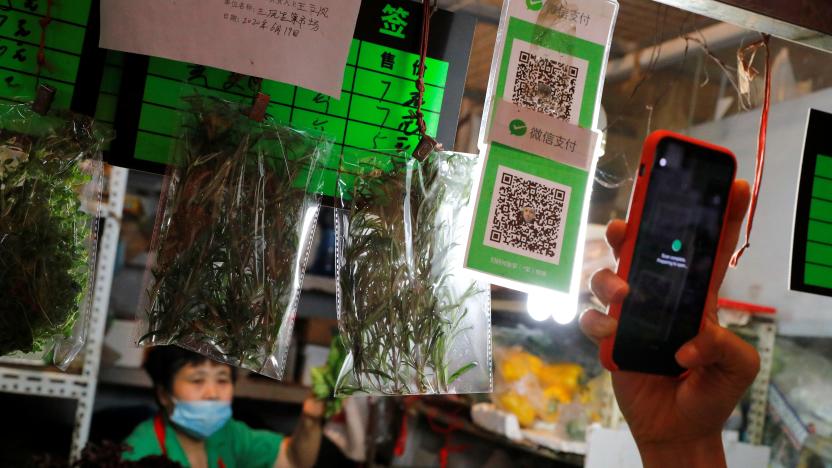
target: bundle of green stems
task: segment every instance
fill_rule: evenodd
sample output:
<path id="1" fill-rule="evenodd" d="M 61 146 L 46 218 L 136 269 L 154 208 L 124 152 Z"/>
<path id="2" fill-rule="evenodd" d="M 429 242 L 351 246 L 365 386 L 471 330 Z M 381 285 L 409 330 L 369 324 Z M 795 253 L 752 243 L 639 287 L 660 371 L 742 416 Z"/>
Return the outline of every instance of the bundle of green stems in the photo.
<path id="1" fill-rule="evenodd" d="M 194 97 L 188 100 L 191 116 L 175 168 L 171 173 L 159 238 L 154 243 L 157 254 L 147 312 L 148 331 L 140 341 L 149 344 L 178 344 L 232 364 L 279 378 L 282 373 L 282 360 L 278 356 L 279 348 L 289 346 L 278 338 L 291 335 L 292 319 L 287 319 L 296 305 L 307 244 L 302 239 L 312 236 L 304 231 L 317 215 L 318 197 L 307 192 L 304 177 L 322 150 L 321 139 L 272 122 L 258 123 L 243 116 L 238 106 L 218 100 Z"/>
<path id="2" fill-rule="evenodd" d="M 472 157 L 451 153 L 435 153 L 423 162 L 393 158 L 392 169 L 374 170 L 356 180 L 351 196 L 351 209 L 345 210 L 339 242 L 343 242 L 339 264 L 339 318 L 344 345 L 349 352 L 346 371 L 342 371 L 336 391 L 340 394 L 364 393 L 381 394 L 415 394 L 448 393 L 454 381 L 483 363 L 473 361 L 457 363 L 453 355 L 457 339 L 467 331 L 468 299 L 484 293 L 473 280 L 459 286 L 462 279 L 454 276 L 450 258 L 451 250 L 459 247 L 453 240 L 455 218 L 469 198 L 472 184 L 470 174 L 475 162 Z"/>

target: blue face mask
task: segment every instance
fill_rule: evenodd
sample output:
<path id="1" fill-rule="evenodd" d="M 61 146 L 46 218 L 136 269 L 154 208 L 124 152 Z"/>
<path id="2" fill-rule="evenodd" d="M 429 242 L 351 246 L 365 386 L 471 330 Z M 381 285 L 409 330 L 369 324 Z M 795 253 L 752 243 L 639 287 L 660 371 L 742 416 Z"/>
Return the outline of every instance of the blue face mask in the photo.
<path id="1" fill-rule="evenodd" d="M 190 435 L 198 439 L 206 439 L 223 427 L 231 417 L 232 413 L 230 402 L 226 401 L 210 400 L 188 401 L 173 400 L 175 405 L 173 413 L 170 418 L 171 422 Z"/>

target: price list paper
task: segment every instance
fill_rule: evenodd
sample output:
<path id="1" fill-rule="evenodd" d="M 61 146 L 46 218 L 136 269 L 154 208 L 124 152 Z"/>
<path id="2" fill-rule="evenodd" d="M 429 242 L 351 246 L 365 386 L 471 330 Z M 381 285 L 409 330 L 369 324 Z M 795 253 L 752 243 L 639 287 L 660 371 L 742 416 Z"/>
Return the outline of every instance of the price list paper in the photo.
<path id="1" fill-rule="evenodd" d="M 181 124 L 182 96 L 197 93 L 248 104 L 259 89 L 271 98 L 267 111 L 272 118 L 306 129 L 318 130 L 333 138 L 335 145 L 321 176 L 325 178 L 325 195 L 334 195 L 339 160 L 357 162 L 372 159 L 372 152 L 412 151 L 419 142 L 418 125 L 414 113 L 418 96 L 415 86 L 419 63 L 418 46 L 421 29 L 420 4 L 404 1 L 370 1 L 364 0 L 355 37 L 351 40 L 342 79 L 341 97 L 336 99 L 323 93 L 274 81 L 256 79 L 229 71 L 159 58 L 133 58 L 125 79 L 143 76 L 143 82 L 132 85 L 141 89 L 140 98 L 132 104 L 120 103 L 119 139 L 124 146 L 121 154 L 134 156 L 112 163 L 158 172 L 169 159 Z M 427 131 L 447 147 L 453 146 L 474 24 L 473 18 L 440 11 L 434 17 L 432 29 L 441 40 L 434 41 L 426 63 L 426 87 L 423 109 Z M 132 127 L 135 143 L 124 137 Z"/>
<path id="2" fill-rule="evenodd" d="M 57 90 L 54 107 L 64 109 L 70 108 L 75 94 L 85 46 L 85 41 L 92 0 L 56 0 L 50 4 L 47 0 L 7 0 L 0 4 L 0 97 L 3 101 L 25 102 L 33 99 L 38 85 L 42 83 L 53 87 Z M 43 52 L 41 64 L 38 58 L 43 38 Z"/>
<path id="3" fill-rule="evenodd" d="M 243 74 L 300 85 L 338 98 L 342 87 L 340 74 L 330 72 L 344 65 L 361 0 L 243 0 L 102 0 L 101 47 L 211 66 Z"/>

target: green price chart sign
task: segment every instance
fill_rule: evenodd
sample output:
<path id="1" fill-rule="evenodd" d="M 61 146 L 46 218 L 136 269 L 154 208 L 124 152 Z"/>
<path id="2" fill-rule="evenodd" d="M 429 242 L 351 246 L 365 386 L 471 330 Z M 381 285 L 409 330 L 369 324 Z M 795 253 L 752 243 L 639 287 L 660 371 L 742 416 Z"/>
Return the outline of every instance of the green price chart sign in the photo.
<path id="1" fill-rule="evenodd" d="M 89 114 L 95 113 L 96 97 L 100 81 L 101 55 L 92 41 L 97 41 L 98 3 L 92 0 L 5 0 L 0 5 L 0 102 L 25 102 L 33 100 L 38 84 L 46 84 L 56 89 L 54 107 L 60 109 L 70 109 Z M 87 34 L 94 29 L 96 34 Z"/>
<path id="2" fill-rule="evenodd" d="M 811 109 L 806 133 L 794 227 L 791 265 L 790 286 L 792 290 L 832 296 L 832 142 L 829 138 L 829 131 L 832 126 L 832 114 Z"/>
<path id="3" fill-rule="evenodd" d="M 406 0 L 366 0 L 362 2 L 355 34 L 345 68 L 341 98 L 337 99 L 295 86 L 266 80 L 262 82 L 262 92 L 269 95 L 271 99 L 267 112 L 274 119 L 300 128 L 323 132 L 334 140 L 333 155 L 324 175 L 326 195 L 334 195 L 338 159 L 343 156 L 345 162 L 359 162 L 373 151 L 412 151 L 420 139 L 414 114 L 417 97 L 415 82 L 418 70 L 422 20 L 421 4 Z M 126 54 L 116 124 L 118 136 L 109 161 L 113 164 L 161 173 L 173 150 L 180 127 L 184 96 L 197 93 L 249 104 L 260 85 L 258 80 L 226 71 L 164 59 Z M 468 16 L 439 11 L 432 17 L 430 46 L 426 66 L 423 111 L 428 133 L 448 148 L 453 147 L 475 23 L 474 19 Z"/>

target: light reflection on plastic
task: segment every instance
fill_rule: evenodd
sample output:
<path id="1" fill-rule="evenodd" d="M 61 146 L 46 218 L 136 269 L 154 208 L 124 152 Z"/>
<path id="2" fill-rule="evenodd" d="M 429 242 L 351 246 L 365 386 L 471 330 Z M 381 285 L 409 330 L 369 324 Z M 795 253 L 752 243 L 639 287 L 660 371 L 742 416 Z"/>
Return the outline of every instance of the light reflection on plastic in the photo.
<path id="1" fill-rule="evenodd" d="M 575 318 L 577 314 L 577 303 L 574 297 L 568 294 L 547 291 L 545 292 L 533 292 L 528 294 L 527 303 L 527 311 L 532 318 L 537 321 L 545 321 L 551 317 L 558 323 L 564 325 L 571 323 Z"/>

